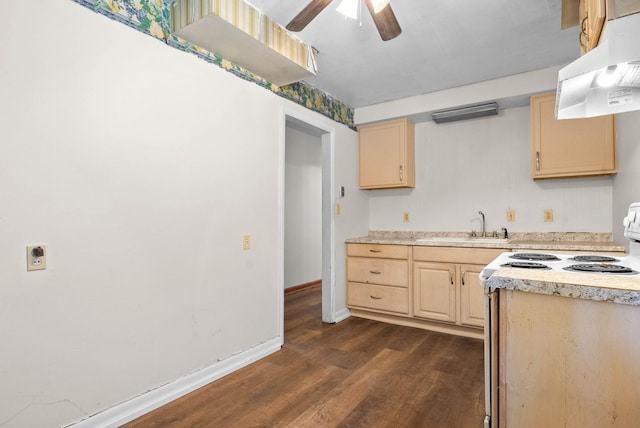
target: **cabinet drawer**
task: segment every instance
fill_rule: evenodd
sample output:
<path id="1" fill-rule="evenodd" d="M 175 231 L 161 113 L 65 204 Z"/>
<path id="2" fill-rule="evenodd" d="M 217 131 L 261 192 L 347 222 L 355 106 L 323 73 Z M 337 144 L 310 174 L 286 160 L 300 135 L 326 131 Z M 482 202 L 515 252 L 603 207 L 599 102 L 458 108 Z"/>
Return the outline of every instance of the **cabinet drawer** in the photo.
<path id="1" fill-rule="evenodd" d="M 511 251 L 507 249 L 469 248 L 449 247 L 425 247 L 415 246 L 413 249 L 413 260 L 418 261 L 438 262 L 459 263 L 486 265 L 492 261 L 503 252 Z"/>
<path id="2" fill-rule="evenodd" d="M 401 287 L 408 287 L 408 261 L 402 260 L 376 259 L 349 257 L 347 260 L 347 281 L 351 281 L 365 283 L 371 283 L 396 286 Z"/>
<path id="3" fill-rule="evenodd" d="M 409 255 L 409 247 L 401 245 L 362 244 L 347 244 L 347 256 L 378 258 L 408 259 Z"/>
<path id="4" fill-rule="evenodd" d="M 347 288 L 347 305 L 355 307 L 391 312 L 408 315 L 409 311 L 409 293 L 407 288 L 403 288 L 387 286 L 349 282 Z"/>

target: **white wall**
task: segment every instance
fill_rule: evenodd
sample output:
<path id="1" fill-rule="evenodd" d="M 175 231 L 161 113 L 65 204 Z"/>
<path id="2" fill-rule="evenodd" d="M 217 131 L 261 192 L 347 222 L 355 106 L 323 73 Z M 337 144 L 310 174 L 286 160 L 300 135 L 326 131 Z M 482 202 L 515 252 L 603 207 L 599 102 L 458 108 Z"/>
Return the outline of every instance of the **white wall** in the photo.
<path id="1" fill-rule="evenodd" d="M 376 230 L 472 231 L 481 229 L 479 210 L 485 212 L 488 231 L 506 227 L 511 231 L 534 232 L 568 231 L 611 232 L 612 177 L 534 181 L 530 177 L 530 125 L 529 106 L 502 110 L 499 116 L 438 125 L 432 122 L 416 124 L 416 188 L 407 190 L 370 191 L 370 228 Z M 542 222 L 544 209 L 554 209 L 554 223 Z M 507 223 L 505 212 L 509 209 L 516 210 L 516 222 Z M 403 212 L 410 212 L 410 223 L 403 223 Z"/>
<path id="2" fill-rule="evenodd" d="M 284 284 L 285 288 L 303 284 L 322 279 L 322 147 L 321 138 L 291 127 L 287 125 L 286 132 L 285 165 L 285 207 Z"/>
<path id="3" fill-rule="evenodd" d="M 7 3 L 4 13 L 12 18 L 0 31 L 0 136 L 0 341 L 2 345 L 0 403 L 0 423 L 13 427 L 62 426 L 83 418 L 279 336 L 279 304 L 281 300 L 279 206 L 282 107 L 302 108 L 216 67 L 69 1 L 44 0 Z M 366 195 L 353 191 L 344 199 L 342 215 L 336 218 L 336 309 L 345 308 L 344 238 L 365 233 L 368 209 Z M 357 189 L 357 137 L 353 131 L 316 113 L 307 112 L 336 129 L 336 179 L 350 189 Z M 26 273 L 25 246 L 32 244 L 48 245 L 48 270 Z M 252 235 L 252 250 L 242 251 L 242 234 Z"/>
<path id="4" fill-rule="evenodd" d="M 618 160 L 619 172 L 613 180 L 613 188 L 614 192 L 613 203 L 613 225 L 612 227 L 614 238 L 617 242 L 628 244 L 623 235 L 622 219 L 626 216 L 629 205 L 633 202 L 640 202 L 640 111 L 633 112 L 623 113 L 618 115 Z"/>

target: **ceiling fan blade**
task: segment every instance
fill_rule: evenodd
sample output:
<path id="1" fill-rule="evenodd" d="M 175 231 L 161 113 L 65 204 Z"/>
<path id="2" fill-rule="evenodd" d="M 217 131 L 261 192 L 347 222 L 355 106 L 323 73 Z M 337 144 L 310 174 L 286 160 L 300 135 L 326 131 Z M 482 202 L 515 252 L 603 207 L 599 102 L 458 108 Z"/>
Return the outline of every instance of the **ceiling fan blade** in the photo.
<path id="1" fill-rule="evenodd" d="M 286 29 L 293 32 L 297 32 L 303 29 L 325 8 L 333 1 L 331 0 L 312 0 L 306 7 L 287 24 Z"/>
<path id="2" fill-rule="evenodd" d="M 371 0 L 365 0 L 366 5 L 372 17 L 380 35 L 383 41 L 391 40 L 401 34 L 402 30 L 389 3 L 386 7 L 376 14 L 374 11 Z"/>

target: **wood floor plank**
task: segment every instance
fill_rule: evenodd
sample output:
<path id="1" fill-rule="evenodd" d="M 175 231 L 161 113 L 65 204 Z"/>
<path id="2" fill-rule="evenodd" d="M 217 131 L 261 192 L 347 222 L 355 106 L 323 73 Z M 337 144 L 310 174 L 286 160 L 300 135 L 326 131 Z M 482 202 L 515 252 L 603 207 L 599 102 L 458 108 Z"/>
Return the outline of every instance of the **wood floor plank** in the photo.
<path id="1" fill-rule="evenodd" d="M 351 318 L 334 325 L 321 323 L 321 291 L 320 287 L 291 294 L 285 297 L 285 343 L 282 350 L 195 391 L 125 425 L 129 428 L 167 427 L 171 428 L 284 427 L 322 427 L 482 428 L 484 415 L 483 341 L 358 318 Z"/>

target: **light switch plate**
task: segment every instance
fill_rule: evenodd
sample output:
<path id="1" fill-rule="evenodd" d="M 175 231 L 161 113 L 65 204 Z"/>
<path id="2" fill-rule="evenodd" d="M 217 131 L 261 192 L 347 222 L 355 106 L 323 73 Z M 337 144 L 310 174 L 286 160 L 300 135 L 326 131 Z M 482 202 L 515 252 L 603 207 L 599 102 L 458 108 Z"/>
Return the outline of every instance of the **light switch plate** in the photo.
<path id="1" fill-rule="evenodd" d="M 507 213 L 507 221 L 510 222 L 515 222 L 515 210 L 508 210 Z"/>
<path id="2" fill-rule="evenodd" d="M 250 250 L 251 246 L 251 239 L 250 235 L 243 235 L 242 246 L 243 250 Z"/>
<path id="3" fill-rule="evenodd" d="M 27 271 L 43 270 L 46 269 L 46 245 L 35 245 L 33 246 L 27 246 Z M 34 255 L 34 249 L 41 248 L 43 251 L 43 255 L 39 257 Z"/>

